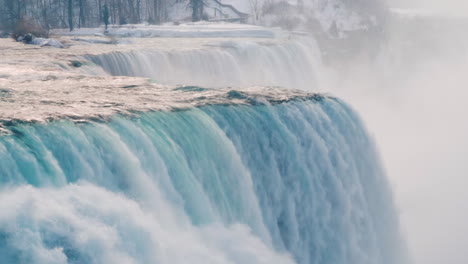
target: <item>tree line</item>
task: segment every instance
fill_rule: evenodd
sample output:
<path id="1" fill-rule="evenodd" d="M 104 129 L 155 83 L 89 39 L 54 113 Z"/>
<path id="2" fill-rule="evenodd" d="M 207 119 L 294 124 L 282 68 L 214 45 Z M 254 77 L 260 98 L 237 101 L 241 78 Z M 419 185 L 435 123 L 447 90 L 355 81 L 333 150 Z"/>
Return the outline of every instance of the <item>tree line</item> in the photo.
<path id="1" fill-rule="evenodd" d="M 204 0 L 0 0 L 0 25 L 4 30 L 13 29 L 23 22 L 32 23 L 46 30 L 53 28 L 68 28 L 72 30 L 76 28 L 87 27 L 95 27 L 105 24 L 115 24 L 119 25 L 126 24 L 135 24 L 145 22 L 152 24 L 159 24 L 169 20 L 168 13 L 168 9 L 169 5 L 186 2 L 185 8 L 192 9 L 192 21 L 198 21 L 203 19 Z"/>

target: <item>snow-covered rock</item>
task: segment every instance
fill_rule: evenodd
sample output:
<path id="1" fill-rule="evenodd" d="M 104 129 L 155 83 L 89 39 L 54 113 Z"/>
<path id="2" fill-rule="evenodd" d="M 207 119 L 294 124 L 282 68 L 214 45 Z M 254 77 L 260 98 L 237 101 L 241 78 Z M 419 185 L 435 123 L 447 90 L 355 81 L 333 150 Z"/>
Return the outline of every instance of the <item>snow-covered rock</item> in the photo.
<path id="1" fill-rule="evenodd" d="M 43 38 L 35 37 L 33 34 L 29 33 L 23 36 L 19 36 L 16 40 L 19 42 L 22 42 L 26 44 L 36 45 L 43 46 L 51 46 L 57 48 L 64 48 L 64 46 L 59 40 L 51 38 Z"/>
<path id="2" fill-rule="evenodd" d="M 59 40 L 51 38 L 48 39 L 44 38 L 33 38 L 33 40 L 27 44 L 29 44 L 43 46 L 51 46 L 57 48 L 64 48 L 64 46 Z"/>

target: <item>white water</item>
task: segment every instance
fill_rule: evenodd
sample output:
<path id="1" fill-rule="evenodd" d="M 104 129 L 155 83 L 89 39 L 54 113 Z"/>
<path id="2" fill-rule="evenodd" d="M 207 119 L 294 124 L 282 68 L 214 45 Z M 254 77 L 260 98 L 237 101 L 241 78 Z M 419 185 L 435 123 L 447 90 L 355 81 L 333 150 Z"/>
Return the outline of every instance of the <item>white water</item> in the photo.
<path id="1" fill-rule="evenodd" d="M 165 204 L 159 211 L 153 211 L 124 196 L 93 185 L 81 184 L 77 185 L 68 185 L 62 188 L 47 188 L 37 189 L 30 187 L 21 187 L 1 192 L 0 196 L 2 200 L 0 222 L 2 233 L 1 263 L 39 263 L 44 264 L 67 263 L 186 263 L 259 263 L 294 263 L 290 257 L 275 252 L 267 246 L 246 227 L 241 225 L 224 226 L 215 224 L 203 227 L 194 227 L 180 214 L 174 213 L 169 204 Z"/>
<path id="2" fill-rule="evenodd" d="M 194 49 L 167 51 L 154 50 L 126 52 L 114 52 L 102 55 L 88 56 L 87 58 L 102 67 L 112 75 L 138 76 L 151 78 L 159 83 L 177 85 L 196 85 L 208 87 L 230 87 L 259 85 L 266 86 L 280 86 L 317 92 L 321 61 L 320 53 L 314 40 L 305 37 L 291 41 L 285 40 L 279 43 L 261 43 L 250 41 L 235 40 L 216 43 L 210 46 Z"/>

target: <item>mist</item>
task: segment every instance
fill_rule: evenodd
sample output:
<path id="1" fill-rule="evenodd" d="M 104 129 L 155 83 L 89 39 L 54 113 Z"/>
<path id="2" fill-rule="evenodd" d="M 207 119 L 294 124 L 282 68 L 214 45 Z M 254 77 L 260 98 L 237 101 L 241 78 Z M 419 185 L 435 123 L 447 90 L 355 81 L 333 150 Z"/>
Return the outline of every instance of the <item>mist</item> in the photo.
<path id="1" fill-rule="evenodd" d="M 400 210 L 401 221 L 413 262 L 417 264 L 431 264 L 442 263 L 461 264 L 468 263 L 468 253 L 465 249 L 468 244 L 468 193 L 464 190 L 468 182 L 466 178 L 468 170 L 468 124 L 466 120 L 468 92 L 468 37 L 466 33 L 468 26 L 468 20 L 448 16 L 425 18 L 407 18 L 393 14 L 387 29 L 387 38 L 382 42 L 380 52 L 375 58 L 359 57 L 355 59 L 330 79 L 337 83 L 326 85 L 335 87 L 335 93 L 346 100 L 358 110 L 377 142 L 390 179 L 394 188 L 396 200 Z M 427 10 L 436 10 L 442 13 L 468 13 L 467 3 L 460 1 L 414 1 L 410 3 L 403 1 L 392 1 L 391 6 L 416 8 Z"/>
<path id="2" fill-rule="evenodd" d="M 439 0 L 388 0 L 389 4 L 393 7 L 404 8 L 414 8 L 427 10 L 436 12 L 441 13 L 463 15 L 468 15 L 468 2 L 461 0 L 443 0 L 445 1 Z"/>

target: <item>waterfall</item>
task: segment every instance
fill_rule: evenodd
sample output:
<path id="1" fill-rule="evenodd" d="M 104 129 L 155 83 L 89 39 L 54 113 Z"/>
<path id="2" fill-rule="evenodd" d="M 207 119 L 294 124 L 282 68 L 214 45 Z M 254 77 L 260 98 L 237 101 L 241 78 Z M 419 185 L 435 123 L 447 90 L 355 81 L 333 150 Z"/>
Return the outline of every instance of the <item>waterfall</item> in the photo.
<path id="1" fill-rule="evenodd" d="M 291 101 L 278 104 L 234 105 L 211 105 L 171 112 L 157 111 L 142 113 L 132 117 L 116 116 L 107 122 L 74 123 L 63 119 L 41 124 L 25 123 L 11 124 L 8 128 L 11 133 L 0 137 L 0 263 L 231 263 L 404 264 L 404 253 L 390 190 L 373 144 L 355 113 L 344 103 L 335 98 L 318 97 L 314 99 Z"/>
<path id="2" fill-rule="evenodd" d="M 85 56 L 88 60 L 100 66 L 111 75 L 134 76 L 151 78 L 158 83 L 174 85 L 196 85 L 209 87 L 246 86 L 258 85 L 263 86 L 277 86 L 307 90 L 316 90 L 321 64 L 320 52 L 314 40 L 306 37 L 299 38 L 279 43 L 265 43 L 250 41 L 225 41 L 206 47 L 182 50 L 160 50 L 156 49 L 122 52 L 113 52 L 101 55 Z"/>

